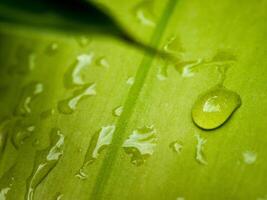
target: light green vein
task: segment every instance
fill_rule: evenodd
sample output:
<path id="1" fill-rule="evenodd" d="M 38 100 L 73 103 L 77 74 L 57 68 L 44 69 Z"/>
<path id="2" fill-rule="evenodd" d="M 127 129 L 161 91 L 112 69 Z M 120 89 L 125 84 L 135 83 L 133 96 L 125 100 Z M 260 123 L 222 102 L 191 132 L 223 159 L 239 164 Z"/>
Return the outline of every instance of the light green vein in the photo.
<path id="1" fill-rule="evenodd" d="M 117 156 L 119 150 L 125 138 L 125 130 L 127 126 L 128 121 L 132 114 L 140 93 L 142 89 L 147 76 L 151 66 L 153 60 L 153 56 L 145 55 L 144 56 L 136 74 L 135 81 L 134 85 L 132 87 L 129 92 L 124 106 L 124 110 L 122 114 L 117 123 L 117 128 L 114 134 L 112 142 L 100 169 L 98 173 L 96 181 L 92 191 L 90 199 L 99 200 L 101 199 L 108 181 Z M 151 38 L 150 45 L 154 47 L 158 47 L 161 38 L 168 23 L 169 19 L 172 14 L 178 0 L 169 0 Z"/>

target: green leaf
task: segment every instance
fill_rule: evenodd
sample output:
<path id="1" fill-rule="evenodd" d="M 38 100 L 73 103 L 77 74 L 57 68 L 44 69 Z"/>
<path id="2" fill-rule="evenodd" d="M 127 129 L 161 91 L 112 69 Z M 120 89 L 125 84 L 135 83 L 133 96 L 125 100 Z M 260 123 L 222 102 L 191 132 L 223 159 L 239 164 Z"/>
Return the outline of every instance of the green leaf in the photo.
<path id="1" fill-rule="evenodd" d="M 94 35 L 70 35 L 39 31 L 2 23 L 0 27 L 0 107 L 1 111 L 0 142 L 0 199 L 32 199 L 48 200 L 61 199 L 167 199 L 205 200 L 224 199 L 266 199 L 266 129 L 267 98 L 266 73 L 267 18 L 265 1 L 219 1 L 213 3 L 207 0 L 201 1 L 135 1 L 127 2 L 102 0 L 101 3 L 108 7 L 116 18 L 132 34 L 153 46 L 157 47 L 175 56 L 178 62 L 173 62 L 157 57 L 151 57 L 113 38 Z M 229 94 L 237 94 L 242 103 L 238 108 L 231 104 L 227 115 L 236 109 L 221 126 L 209 131 L 198 128 L 194 123 L 191 116 L 193 106 L 201 98 L 201 106 L 206 104 L 202 97 L 221 83 Z M 225 105 L 229 102 L 223 98 L 219 103 Z M 211 121 L 214 115 L 209 115 Z"/>

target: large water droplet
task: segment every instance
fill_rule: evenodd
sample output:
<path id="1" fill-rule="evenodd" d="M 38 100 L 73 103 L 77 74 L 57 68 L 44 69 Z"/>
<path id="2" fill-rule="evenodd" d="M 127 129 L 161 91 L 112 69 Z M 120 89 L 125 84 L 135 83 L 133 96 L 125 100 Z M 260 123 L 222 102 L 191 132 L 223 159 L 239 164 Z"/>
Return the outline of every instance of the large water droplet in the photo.
<path id="1" fill-rule="evenodd" d="M 206 130 L 214 129 L 220 126 L 226 122 L 226 121 L 232 114 L 241 104 L 241 100 L 240 96 L 236 93 L 223 87 L 223 86 L 219 85 L 198 97 L 198 98 L 193 106 L 192 111 L 192 116 L 194 123 L 198 126 L 203 129 L 208 129 Z"/>
<path id="2" fill-rule="evenodd" d="M 96 91 L 95 88 L 96 84 L 92 83 L 94 84 L 88 84 L 84 85 L 81 89 L 78 89 L 74 91 L 72 96 L 71 97 L 61 101 L 58 104 L 58 111 L 63 114 L 72 114 L 75 110 L 77 106 L 77 105 L 83 98 L 96 95 Z"/>
<path id="3" fill-rule="evenodd" d="M 153 12 L 153 7 L 154 1 L 152 0 L 143 0 L 135 7 L 134 12 L 134 13 L 137 19 L 141 24 L 145 26 L 153 27 L 155 26 L 154 17 L 155 19 Z"/>
<path id="4" fill-rule="evenodd" d="M 118 117 L 122 114 L 123 110 L 123 106 L 120 106 L 116 107 L 113 111 L 113 115 L 117 117 Z"/>
<path id="5" fill-rule="evenodd" d="M 71 88 L 69 87 L 77 86 L 85 84 L 81 72 L 92 63 L 93 59 L 93 53 L 89 53 L 91 54 L 83 54 L 78 56 L 76 61 L 71 65 L 64 76 L 64 84 L 66 88 Z"/>
<path id="6" fill-rule="evenodd" d="M 19 102 L 16 108 L 16 109 L 15 113 L 19 115 L 23 115 L 30 114 L 31 112 L 31 104 L 34 99 L 40 94 L 43 92 L 43 83 L 33 82 L 27 85 L 27 86 L 23 88 L 21 95 L 19 99 Z"/>
<path id="7" fill-rule="evenodd" d="M 243 152 L 243 159 L 244 163 L 248 164 L 249 165 L 254 164 L 256 162 L 257 158 L 257 154 L 255 152 L 251 151 L 247 151 Z"/>
<path id="8" fill-rule="evenodd" d="M 63 154 L 64 137 L 58 129 L 53 129 L 51 133 L 51 144 L 47 149 L 37 152 L 35 159 L 34 167 L 31 175 L 27 180 L 27 192 L 25 198 L 27 200 L 32 200 L 34 196 L 34 193 L 36 188 L 46 177 L 55 167 Z"/>
<path id="9" fill-rule="evenodd" d="M 134 130 L 130 136 L 125 141 L 123 144 L 123 149 L 124 147 L 125 152 L 131 156 L 131 162 L 135 165 L 140 165 L 144 163 L 148 157 L 152 155 L 157 142 L 156 131 L 153 126 L 145 126 L 145 127 L 138 129 Z"/>
<path id="10" fill-rule="evenodd" d="M 109 125 L 101 128 L 101 130 L 95 134 L 91 140 L 90 145 L 87 151 L 83 165 L 79 171 L 75 176 L 81 179 L 86 179 L 87 177 L 87 175 L 85 171 L 85 168 L 92 163 L 98 158 L 100 151 L 101 151 L 109 145 L 111 144 L 112 138 L 116 128 L 115 125 Z"/>
<path id="11" fill-rule="evenodd" d="M 196 160 L 201 164 L 207 165 L 207 163 L 206 159 L 205 159 L 203 154 L 204 148 L 204 144 L 206 143 L 206 139 L 200 137 L 200 135 L 196 134 L 197 143 L 196 148 Z"/>

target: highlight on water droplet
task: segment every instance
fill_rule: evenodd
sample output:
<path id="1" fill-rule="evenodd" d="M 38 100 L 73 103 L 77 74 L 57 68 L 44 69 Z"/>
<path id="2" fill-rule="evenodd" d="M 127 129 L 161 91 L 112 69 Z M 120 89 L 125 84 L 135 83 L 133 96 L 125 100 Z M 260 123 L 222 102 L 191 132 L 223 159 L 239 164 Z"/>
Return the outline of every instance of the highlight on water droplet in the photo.
<path id="1" fill-rule="evenodd" d="M 27 180 L 27 187 L 25 197 L 26 200 L 33 200 L 35 190 L 37 187 L 47 176 L 56 166 L 58 162 L 63 154 L 64 139 L 64 135 L 59 131 L 61 130 L 54 128 L 56 129 L 52 129 L 51 134 L 51 143 L 49 147 L 47 149 L 40 151 L 37 152 L 35 157 L 34 166 L 32 173 L 28 179 Z"/>
<path id="2" fill-rule="evenodd" d="M 103 56 L 101 57 L 96 60 L 96 64 L 100 66 L 105 68 L 109 68 L 110 66 L 110 65 L 107 59 L 105 59 L 107 58 Z"/>
<path id="3" fill-rule="evenodd" d="M 118 117 L 122 114 L 123 110 L 123 106 L 120 106 L 116 107 L 113 111 L 113 115 L 117 117 Z"/>
<path id="4" fill-rule="evenodd" d="M 135 78 L 133 77 L 128 77 L 127 82 L 126 80 L 126 84 L 131 85 L 133 85 L 135 81 Z"/>
<path id="5" fill-rule="evenodd" d="M 95 134 L 92 138 L 90 144 L 90 145 L 86 153 L 83 165 L 75 176 L 81 179 L 86 179 L 87 177 L 87 175 L 85 171 L 87 166 L 93 163 L 98 157 L 100 152 L 104 149 L 109 145 L 111 144 L 112 138 L 115 131 L 116 127 L 115 125 L 110 125 L 106 126 L 103 126 L 100 131 Z"/>
<path id="6" fill-rule="evenodd" d="M 94 83 L 90 83 L 92 84 L 86 84 L 80 89 L 78 89 L 74 91 L 72 96 L 71 97 L 61 101 L 58 104 L 58 111 L 63 114 L 72 114 L 76 109 L 78 104 L 83 98 L 96 95 L 96 89 L 95 91 L 96 84 Z"/>
<path id="7" fill-rule="evenodd" d="M 131 163 L 137 166 L 138 166 L 144 163 L 148 157 L 150 157 L 154 152 L 155 146 L 156 148 L 157 140 L 156 131 L 153 126 L 145 126 L 145 127 L 134 130 L 131 135 L 127 138 L 123 144 L 123 147 L 126 153 L 130 155 L 131 159 Z"/>
<path id="8" fill-rule="evenodd" d="M 243 159 L 244 163 L 250 165 L 255 163 L 257 159 L 257 154 L 255 152 L 251 151 L 246 151 L 241 155 L 243 155 Z"/>
<path id="9" fill-rule="evenodd" d="M 195 135 L 197 140 L 196 151 L 196 160 L 201 164 L 207 165 L 208 164 L 205 158 L 204 157 L 203 153 L 204 149 L 204 144 L 206 143 L 206 139 L 199 137 L 201 136 L 197 134 Z"/>
<path id="10" fill-rule="evenodd" d="M 152 27 L 156 26 L 155 25 L 155 20 L 154 22 L 155 17 L 153 11 L 153 7 L 154 1 L 152 0 L 143 0 L 139 3 L 138 3 L 134 9 L 134 12 L 135 16 L 140 23 L 145 26 Z"/>
<path id="11" fill-rule="evenodd" d="M 220 85 L 211 89 L 207 92 L 199 96 L 192 108 L 192 118 L 195 124 L 199 127 L 203 129 L 208 129 L 206 130 L 214 129 L 219 127 L 223 124 L 230 118 L 233 113 L 241 104 L 241 100 L 240 96 L 236 93 Z"/>
<path id="12" fill-rule="evenodd" d="M 92 53 L 88 54 L 82 54 L 78 56 L 75 62 L 71 65 L 67 71 L 64 76 L 64 86 L 67 88 L 71 88 L 71 87 L 84 85 L 85 83 L 83 79 L 82 74 L 81 72 L 92 63 L 94 55 Z"/>
<path id="13" fill-rule="evenodd" d="M 173 150 L 173 152 L 177 153 L 181 153 L 183 146 L 182 142 L 181 142 L 178 140 L 175 141 L 170 143 L 169 147 Z"/>
<path id="14" fill-rule="evenodd" d="M 31 83 L 24 87 L 22 90 L 21 96 L 20 96 L 18 104 L 16 108 L 15 114 L 19 115 L 23 115 L 30 114 L 31 112 L 31 106 L 32 102 L 37 96 L 43 92 L 43 84 L 38 82 L 31 82 Z"/>

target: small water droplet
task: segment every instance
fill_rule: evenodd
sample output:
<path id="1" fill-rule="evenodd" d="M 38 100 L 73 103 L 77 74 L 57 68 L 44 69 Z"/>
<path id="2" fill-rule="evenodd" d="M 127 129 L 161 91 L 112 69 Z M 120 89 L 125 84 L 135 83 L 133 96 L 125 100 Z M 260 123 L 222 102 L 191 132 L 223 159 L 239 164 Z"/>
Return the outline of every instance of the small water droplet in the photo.
<path id="1" fill-rule="evenodd" d="M 175 153 L 181 153 L 183 146 L 183 145 L 180 141 L 176 140 L 178 141 L 171 142 L 169 146 Z"/>
<path id="2" fill-rule="evenodd" d="M 31 136 L 35 129 L 35 126 L 33 125 L 24 125 L 22 121 L 18 120 L 15 124 L 12 135 L 11 141 L 15 148 L 19 148 L 23 143 L 24 145 L 25 140 L 29 137 Z"/>
<path id="3" fill-rule="evenodd" d="M 194 123 L 198 126 L 203 129 L 207 129 L 208 130 L 217 128 L 226 122 L 227 120 L 232 114 L 241 104 L 241 100 L 240 96 L 236 93 L 223 87 L 223 86 L 219 85 L 198 97 L 198 98 L 193 106 L 192 111 L 192 116 Z"/>
<path id="4" fill-rule="evenodd" d="M 100 131 L 95 134 L 92 138 L 90 144 L 90 145 L 86 153 L 85 158 L 83 165 L 80 169 L 76 176 L 77 177 L 83 180 L 83 179 L 87 179 L 88 175 L 86 174 L 85 169 L 88 165 L 92 164 L 98 157 L 100 152 L 109 145 L 111 144 L 112 138 L 116 128 L 115 125 L 110 125 L 106 126 L 103 126 Z"/>
<path id="5" fill-rule="evenodd" d="M 92 40 L 88 37 L 86 36 L 82 36 L 78 38 L 77 37 L 77 41 L 80 46 L 80 47 L 84 47 L 88 46 L 88 45 L 91 41 Z"/>
<path id="6" fill-rule="evenodd" d="M 128 85 L 133 85 L 135 81 L 135 78 L 133 77 L 129 77 L 126 82 Z"/>
<path id="7" fill-rule="evenodd" d="M 123 110 L 123 106 L 120 106 L 116 107 L 113 111 L 113 115 L 117 117 L 118 117 L 122 114 Z"/>
<path id="8" fill-rule="evenodd" d="M 50 109 L 43 111 L 40 115 L 41 119 L 46 119 L 55 114 L 55 109 Z"/>
<path id="9" fill-rule="evenodd" d="M 92 63 L 93 59 L 93 53 L 89 53 L 91 54 L 82 54 L 78 56 L 75 62 L 71 65 L 67 71 L 64 76 L 64 85 L 66 88 L 70 88 L 74 86 L 80 86 L 84 84 L 85 84 L 81 72 Z"/>
<path id="10" fill-rule="evenodd" d="M 182 56 L 184 52 L 185 51 L 179 38 L 180 37 L 174 36 L 173 36 L 169 38 L 164 46 L 163 45 L 163 50 L 168 53 L 175 55 L 176 55 L 177 58 Z"/>
<path id="11" fill-rule="evenodd" d="M 51 43 L 46 47 L 45 52 L 47 55 L 54 55 L 57 51 L 59 47 L 58 43 L 54 42 Z"/>
<path id="12" fill-rule="evenodd" d="M 178 62 L 175 66 L 178 72 L 179 71 L 181 73 L 182 77 L 193 77 L 195 75 L 195 71 L 196 71 L 198 66 L 203 64 L 204 62 L 204 60 L 202 59 L 197 59 L 199 60 L 192 61 Z"/>
<path id="13" fill-rule="evenodd" d="M 27 192 L 25 198 L 27 200 L 32 200 L 34 196 L 35 189 L 55 167 L 63 154 L 64 138 L 64 137 L 58 129 L 53 129 L 51 133 L 51 144 L 47 149 L 37 152 L 35 159 L 34 167 L 31 175 L 30 176 L 27 180 Z"/>
<path id="14" fill-rule="evenodd" d="M 250 151 L 247 151 L 243 152 L 243 159 L 244 163 L 248 164 L 249 165 L 254 164 L 256 162 L 257 158 L 257 154 L 254 152 Z"/>
<path id="15" fill-rule="evenodd" d="M 110 65 L 107 59 L 103 56 L 101 57 L 96 60 L 96 64 L 100 66 L 105 68 L 109 68 L 110 66 Z"/>
<path id="16" fill-rule="evenodd" d="M 43 83 L 33 82 L 27 85 L 27 86 L 23 88 L 19 101 L 18 105 L 17 105 L 15 113 L 19 115 L 23 115 L 30 114 L 31 112 L 31 104 L 34 99 L 40 94 L 43 92 Z"/>
<path id="17" fill-rule="evenodd" d="M 201 164 L 207 165 L 208 164 L 205 158 L 204 157 L 203 153 L 204 149 L 204 144 L 206 143 L 206 139 L 200 137 L 200 135 L 196 134 L 197 143 L 196 148 L 196 160 Z"/>
<path id="18" fill-rule="evenodd" d="M 92 83 L 94 84 L 88 84 L 84 85 L 81 89 L 78 89 L 74 91 L 72 96 L 71 97 L 61 101 L 58 104 L 58 111 L 63 114 L 72 114 L 75 110 L 78 104 L 83 98 L 96 95 L 96 91 L 95 88 L 96 84 Z"/>
<path id="19" fill-rule="evenodd" d="M 152 27 L 156 26 L 155 25 L 154 17 L 155 19 L 155 17 L 153 13 L 153 7 L 154 1 L 152 0 L 142 0 L 141 2 L 137 4 L 134 10 L 134 12 L 135 16 L 140 23 L 145 26 Z"/>
<path id="20" fill-rule="evenodd" d="M 156 131 L 153 126 L 145 126 L 145 127 L 134 130 L 130 136 L 127 138 L 123 144 L 123 149 L 124 147 L 125 152 L 131 156 L 131 161 L 133 164 L 138 166 L 144 163 L 148 157 L 152 155 L 157 142 Z"/>

